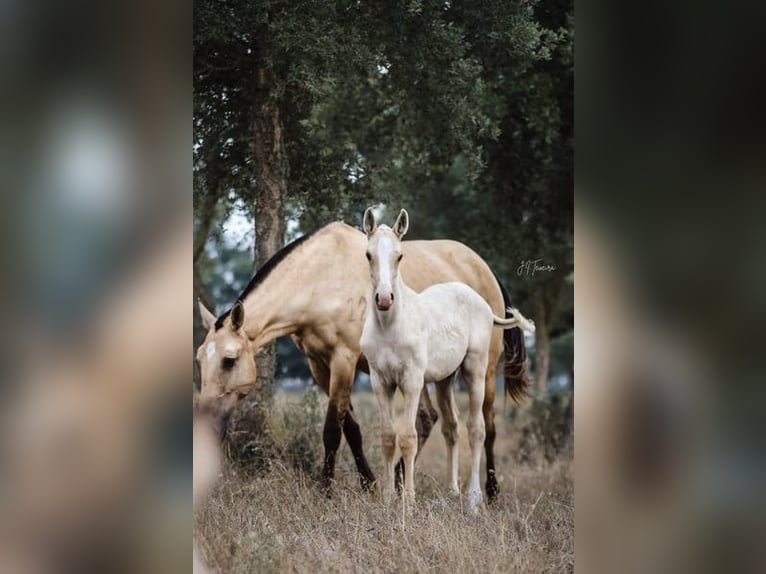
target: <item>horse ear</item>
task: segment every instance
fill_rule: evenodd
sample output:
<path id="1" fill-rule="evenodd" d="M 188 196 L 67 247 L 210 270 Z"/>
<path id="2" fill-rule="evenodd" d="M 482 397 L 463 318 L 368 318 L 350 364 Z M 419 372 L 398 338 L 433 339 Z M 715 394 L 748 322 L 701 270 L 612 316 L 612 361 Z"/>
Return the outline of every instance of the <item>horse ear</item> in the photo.
<path id="1" fill-rule="evenodd" d="M 400 239 L 407 233 L 409 225 L 409 219 L 408 214 L 406 210 L 402 209 L 393 227 L 393 231 L 397 236 Z"/>
<path id="2" fill-rule="evenodd" d="M 368 207 L 364 213 L 363 222 L 363 228 L 368 237 L 376 231 L 377 227 L 372 207 Z"/>
<path id="3" fill-rule="evenodd" d="M 230 315 L 232 323 L 232 330 L 236 331 L 240 329 L 244 323 L 245 313 L 244 307 L 241 301 L 237 301 L 232 308 Z"/>
<path id="4" fill-rule="evenodd" d="M 198 297 L 198 306 L 202 321 L 203 326 L 207 329 L 211 329 L 214 325 L 216 321 L 216 316 L 207 309 Z"/>

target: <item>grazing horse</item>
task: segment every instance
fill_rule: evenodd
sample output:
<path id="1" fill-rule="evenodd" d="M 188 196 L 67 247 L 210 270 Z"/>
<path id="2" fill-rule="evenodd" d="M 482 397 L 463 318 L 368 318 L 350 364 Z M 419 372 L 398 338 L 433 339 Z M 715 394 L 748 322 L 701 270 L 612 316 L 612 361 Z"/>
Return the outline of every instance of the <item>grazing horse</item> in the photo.
<path id="1" fill-rule="evenodd" d="M 356 369 L 367 370 L 366 361 L 360 352 L 359 343 L 366 312 L 369 287 L 369 271 L 365 256 L 367 241 L 365 233 L 337 221 L 301 237 L 282 249 L 259 270 L 231 309 L 217 318 L 200 303 L 202 322 L 208 332 L 196 354 L 201 376 L 200 405 L 225 423 L 236 405 L 256 384 L 255 356 L 257 349 L 278 337 L 289 334 L 307 358 L 312 375 L 329 399 L 323 434 L 325 453 L 322 482 L 329 487 L 332 479 L 342 431 L 352 451 L 363 486 L 373 484 L 374 476 L 364 455 L 360 428 L 353 414 L 350 397 Z M 408 284 L 417 291 L 436 283 L 461 280 L 478 292 L 499 315 L 511 304 L 507 293 L 481 258 L 462 243 L 445 240 L 429 241 L 407 241 L 401 246 L 406 257 L 400 269 Z M 486 427 L 487 489 L 490 499 L 497 490 L 493 452 L 495 432 L 494 416 L 495 368 L 504 348 L 503 333 L 497 329 L 490 344 L 490 365 L 487 371 L 484 413 Z M 525 347 L 520 329 L 505 331 L 505 389 L 517 401 L 524 397 L 527 384 Z M 418 432 L 420 445 L 426 440 L 437 419 L 436 412 L 424 390 L 418 414 Z"/>
<path id="2" fill-rule="evenodd" d="M 386 471 L 383 496 L 389 501 L 394 491 L 394 457 L 397 439 L 404 459 L 404 496 L 414 502 L 414 464 L 418 446 L 416 427 L 418 401 L 426 382 L 436 383 L 437 403 L 443 417 L 442 430 L 448 450 L 447 464 L 450 488 L 454 494 L 459 494 L 458 478 L 457 411 L 452 390 L 454 376 L 459 368 L 468 387 L 470 413 L 467 425 L 472 456 L 471 476 L 468 490 L 470 509 L 477 510 L 482 498 L 479 477 L 481 446 L 485 438 L 485 424 L 481 413 L 493 326 L 505 329 L 521 326 L 533 332 L 534 328 L 516 309 L 510 309 L 512 319 L 497 318 L 487 303 L 478 293 L 463 283 L 453 282 L 436 284 L 418 293 L 407 286 L 398 270 L 403 256 L 401 240 L 408 230 L 408 213 L 402 209 L 393 228 L 376 225 L 372 209 L 368 208 L 364 216 L 364 229 L 368 237 L 367 257 L 372 281 L 369 304 L 360 344 L 368 363 L 373 390 L 378 401 L 381 427 L 381 441 Z M 393 394 L 398 386 L 404 397 L 405 426 L 397 437 L 393 424 Z"/>

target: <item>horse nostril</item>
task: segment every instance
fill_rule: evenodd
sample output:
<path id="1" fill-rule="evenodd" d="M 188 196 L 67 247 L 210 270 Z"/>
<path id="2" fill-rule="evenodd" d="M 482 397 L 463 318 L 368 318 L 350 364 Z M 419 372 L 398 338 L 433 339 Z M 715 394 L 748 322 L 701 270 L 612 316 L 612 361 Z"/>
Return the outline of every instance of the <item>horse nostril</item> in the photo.
<path id="1" fill-rule="evenodd" d="M 392 292 L 390 295 L 390 299 L 393 304 L 394 299 L 394 295 Z"/>
<path id="2" fill-rule="evenodd" d="M 375 296 L 375 300 L 376 304 L 379 303 L 379 294 L 376 293 Z"/>

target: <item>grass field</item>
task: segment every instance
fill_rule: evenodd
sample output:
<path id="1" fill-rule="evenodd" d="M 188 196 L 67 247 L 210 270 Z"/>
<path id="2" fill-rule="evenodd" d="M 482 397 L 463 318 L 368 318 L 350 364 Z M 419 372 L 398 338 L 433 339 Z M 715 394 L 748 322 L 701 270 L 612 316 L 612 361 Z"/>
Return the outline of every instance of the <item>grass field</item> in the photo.
<path id="1" fill-rule="evenodd" d="M 507 412 L 516 411 L 513 419 L 503 412 L 502 398 L 497 399 L 496 465 L 501 491 L 497 501 L 477 514 L 469 512 L 464 497 L 454 498 L 446 493 L 446 451 L 438 424 L 416 463 L 417 507 L 405 513 L 400 502 L 384 507 L 378 494 L 361 491 L 349 447 L 343 442 L 336 471 L 337 487 L 331 500 L 322 494 L 316 482 L 322 457 L 321 426 L 327 398 L 316 396 L 279 395 L 268 419 L 274 442 L 287 453 L 297 453 L 307 472 L 295 468 L 295 456 L 275 457 L 266 470 L 253 474 L 226 464 L 223 475 L 196 516 L 194 531 L 202 555 L 213 572 L 566 572 L 574 570 L 574 494 L 572 448 L 568 447 L 554 457 L 545 458 L 524 429 L 531 408 L 508 406 Z M 365 449 L 374 472 L 379 475 L 382 469 L 376 403 L 370 393 L 357 393 L 351 398 L 364 433 Z M 469 469 L 469 450 L 464 427 L 467 397 L 459 393 L 460 425 L 460 477 L 464 491 Z"/>

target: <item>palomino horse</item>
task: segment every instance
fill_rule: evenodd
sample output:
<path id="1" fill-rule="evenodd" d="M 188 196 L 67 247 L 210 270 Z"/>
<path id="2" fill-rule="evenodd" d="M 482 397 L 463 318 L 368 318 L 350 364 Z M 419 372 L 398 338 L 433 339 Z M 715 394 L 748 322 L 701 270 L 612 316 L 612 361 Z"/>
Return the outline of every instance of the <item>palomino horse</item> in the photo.
<path id="1" fill-rule="evenodd" d="M 378 401 L 381 425 L 381 441 L 386 470 L 383 495 L 389 501 L 394 492 L 394 457 L 397 439 L 393 424 L 393 394 L 398 386 L 404 396 L 405 426 L 397 437 L 404 461 L 404 496 L 414 502 L 414 466 L 417 449 L 416 421 L 419 398 L 426 382 L 436 383 L 437 403 L 443 417 L 442 432 L 447 445 L 449 482 L 452 492 L 458 495 L 457 410 L 452 390 L 454 375 L 460 369 L 468 388 L 470 413 L 467 425 L 472 457 L 471 477 L 468 492 L 470 508 L 477 511 L 482 495 L 479 480 L 481 445 L 485 438 L 485 426 L 481 411 L 485 393 L 485 380 L 494 325 L 507 329 L 520 326 L 534 332 L 534 328 L 516 309 L 509 309 L 513 317 L 508 320 L 496 317 L 485 300 L 466 284 L 455 282 L 436 284 L 418 293 L 407 286 L 398 272 L 403 256 L 401 240 L 406 233 L 409 223 L 407 212 L 402 209 L 393 228 L 376 225 L 372 209 L 368 208 L 364 216 L 364 229 L 368 237 L 367 257 L 373 283 L 360 345 L 369 365 L 372 387 Z"/>
<path id="2" fill-rule="evenodd" d="M 342 430 L 352 451 L 363 485 L 370 485 L 375 480 L 364 455 L 360 428 L 353 415 L 350 396 L 356 369 L 368 369 L 358 346 L 366 311 L 369 286 L 369 271 L 365 256 L 367 241 L 365 233 L 337 221 L 300 238 L 283 248 L 259 270 L 231 309 L 218 318 L 200 304 L 201 315 L 208 334 L 196 353 L 201 375 L 200 404 L 225 422 L 236 405 L 256 384 L 255 355 L 258 348 L 280 336 L 291 335 L 297 346 L 307 357 L 313 377 L 329 398 L 323 436 L 325 451 L 323 482 L 328 487 L 333 477 L 336 454 L 340 444 Z M 400 269 L 408 284 L 417 291 L 436 283 L 459 280 L 469 285 L 485 299 L 496 314 L 502 314 L 511 301 L 485 262 L 464 244 L 446 240 L 430 241 L 405 241 L 402 246 L 405 256 Z M 493 450 L 495 431 L 494 418 L 495 368 L 504 346 L 503 333 L 499 329 L 492 337 L 483 411 L 486 425 L 487 491 L 491 499 L 497 491 Z M 518 401 L 526 395 L 526 355 L 521 330 L 512 329 L 505 332 L 505 387 L 511 397 Z M 426 440 L 438 416 L 424 390 L 418 415 L 418 433 L 421 444 Z"/>

